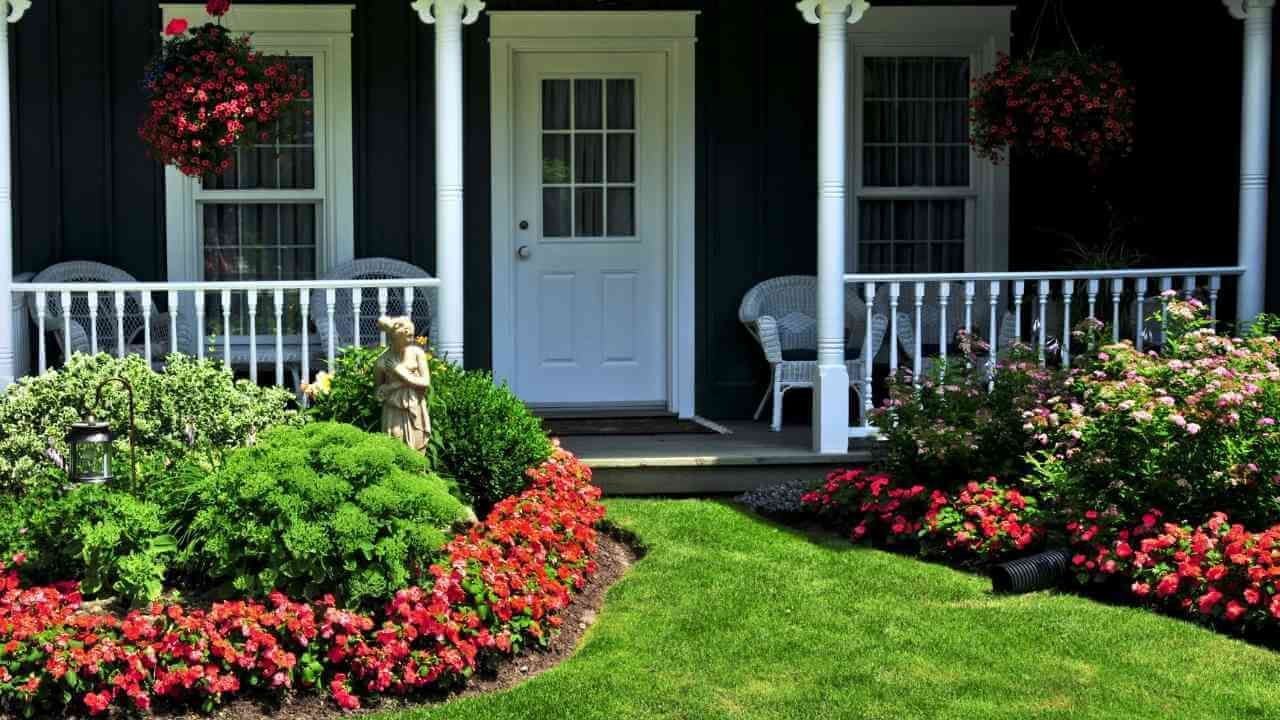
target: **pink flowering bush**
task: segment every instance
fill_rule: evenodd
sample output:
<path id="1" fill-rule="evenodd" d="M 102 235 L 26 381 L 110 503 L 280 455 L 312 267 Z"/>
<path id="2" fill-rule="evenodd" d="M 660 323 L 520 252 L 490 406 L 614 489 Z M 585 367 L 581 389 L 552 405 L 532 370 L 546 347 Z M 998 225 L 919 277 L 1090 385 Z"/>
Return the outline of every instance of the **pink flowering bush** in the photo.
<path id="1" fill-rule="evenodd" d="M 987 358 L 978 354 L 980 343 L 960 335 L 960 347 L 969 351 L 964 357 L 939 361 L 935 370 L 916 379 L 905 369 L 889 380 L 888 395 L 882 407 L 873 412 L 872 421 L 884 435 L 885 464 L 889 472 L 942 490 L 960 487 L 972 477 L 1017 477 L 1026 470 L 1025 456 L 1035 445 L 1023 430 L 1024 412 L 1047 402 L 1061 392 L 1061 372 L 1039 366 L 1035 357 L 1024 348 L 1016 348 L 996 365 L 988 387 Z"/>
<path id="2" fill-rule="evenodd" d="M 1025 411 L 1023 429 L 1041 449 L 1034 473 L 1052 499 L 1067 507 L 1113 506 L 1124 517 L 1138 517 L 1149 507 L 1162 507 L 1179 519 L 1198 521 L 1222 511 L 1252 527 L 1267 527 L 1280 518 L 1280 359 L 1280 343 L 1272 336 L 1232 338 L 1213 333 L 1202 303 L 1169 299 L 1167 306 L 1166 344 L 1162 352 L 1140 352 L 1129 342 L 1103 346 L 1082 357 L 1068 382 L 1067 391 Z"/>
<path id="3" fill-rule="evenodd" d="M 331 596 L 306 604 L 272 592 L 265 602 L 246 600 L 218 603 L 207 609 L 155 603 L 122 616 L 85 607 L 75 584 L 24 588 L 16 569 L 26 558 L 13 557 L 13 568 L 0 563 L 0 710 L 41 717 L 65 707 L 99 716 L 114 708 L 146 712 L 155 703 L 209 710 L 244 693 L 326 689 L 340 707 L 354 710 L 365 696 L 399 695 L 466 682 L 485 656 L 509 655 L 530 644 L 545 644 L 560 624 L 559 614 L 595 571 L 596 528 L 605 515 L 589 470 L 567 452 L 561 451 L 530 473 L 530 488 L 498 504 L 484 522 L 446 545 L 447 561 L 430 567 L 427 584 L 399 591 L 377 617 L 338 608 Z"/>
<path id="4" fill-rule="evenodd" d="M 921 527 L 921 521 L 928 508 L 928 492 L 924 485 L 898 483 L 891 475 L 882 473 L 871 474 L 862 469 L 832 471 L 820 485 L 802 497 L 804 506 L 831 524 L 843 527 L 851 527 L 851 537 L 855 542 L 864 541 L 886 542 L 890 544 L 914 542 Z"/>
<path id="5" fill-rule="evenodd" d="M 1016 489 L 1003 487 L 994 477 L 983 483 L 971 481 L 959 492 L 950 495 L 936 490 L 930 496 L 930 507 L 923 520 L 921 535 L 927 553 L 974 561 L 985 564 L 1029 553 L 1043 540 L 1045 533 L 1045 520 L 1040 513 L 1037 501 Z"/>

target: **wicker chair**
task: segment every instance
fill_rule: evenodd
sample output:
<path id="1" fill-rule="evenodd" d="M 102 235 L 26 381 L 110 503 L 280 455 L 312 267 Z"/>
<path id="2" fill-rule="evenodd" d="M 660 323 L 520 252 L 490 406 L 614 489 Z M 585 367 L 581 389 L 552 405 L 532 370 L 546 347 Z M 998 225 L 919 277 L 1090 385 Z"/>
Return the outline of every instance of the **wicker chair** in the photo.
<path id="1" fill-rule="evenodd" d="M 125 293 L 123 310 L 116 310 L 114 292 L 99 291 L 97 301 L 97 315 L 94 323 L 87 293 L 74 293 L 71 298 L 69 315 L 71 322 L 70 328 L 65 328 L 61 293 L 47 292 L 45 306 L 45 332 L 52 335 L 64 358 L 76 353 L 93 352 L 92 333 L 96 325 L 98 351 L 118 355 L 119 344 L 117 318 L 123 327 L 123 342 L 126 354 L 142 354 L 144 319 L 140 293 Z M 33 277 L 31 283 L 132 283 L 138 280 L 119 268 L 92 261 L 69 261 L 50 266 Z M 179 323 L 177 348 L 170 341 L 170 322 L 168 313 L 152 312 L 150 321 L 153 356 L 159 358 L 175 350 L 189 352 L 194 348 L 194 336 L 183 323 Z M 33 322 L 38 322 L 38 310 L 33 298 L 28 307 Z M 70 335 L 70 347 L 65 346 L 65 338 Z"/>
<path id="2" fill-rule="evenodd" d="M 744 297 L 739 310 L 739 319 L 760 346 L 771 368 L 770 387 L 760 402 L 754 417 L 758 420 L 768 400 L 773 398 L 772 431 L 781 431 L 783 397 L 788 390 L 798 388 L 814 388 L 817 377 L 817 279 L 812 276 L 785 276 L 763 282 L 751 289 Z M 846 287 L 845 296 L 846 332 L 846 365 L 850 379 L 850 386 L 861 400 L 866 371 L 862 348 L 866 333 L 866 307 L 854 288 Z M 888 322 L 886 316 L 876 313 L 872 317 L 871 354 L 875 358 L 885 338 Z"/>
<path id="3" fill-rule="evenodd" d="M 433 278 L 427 271 L 409 263 L 388 258 L 364 258 L 344 263 L 324 274 L 322 280 L 349 279 L 363 280 Z M 385 314 L 393 316 L 408 315 L 412 318 L 419 333 L 434 339 L 437 329 L 437 319 L 433 309 L 437 293 L 435 288 L 414 288 L 412 308 L 406 313 L 403 290 L 388 290 Z M 361 290 L 359 316 L 360 344 L 367 347 L 381 344 L 381 333 L 376 323 L 383 310 L 379 305 L 377 291 Z M 333 340 L 336 347 L 353 345 L 356 328 L 351 291 L 338 289 L 333 321 Z M 311 305 L 318 338 L 317 357 L 327 357 L 330 335 L 326 304 L 326 290 L 314 290 L 311 296 Z"/>

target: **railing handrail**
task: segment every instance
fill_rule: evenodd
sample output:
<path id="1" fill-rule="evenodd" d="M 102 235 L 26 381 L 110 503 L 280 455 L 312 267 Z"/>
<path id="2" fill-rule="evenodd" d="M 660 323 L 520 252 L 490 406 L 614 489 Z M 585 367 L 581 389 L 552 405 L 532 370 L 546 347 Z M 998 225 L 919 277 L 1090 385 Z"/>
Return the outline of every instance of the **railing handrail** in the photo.
<path id="1" fill-rule="evenodd" d="M 1125 279 L 1134 278 L 1205 276 L 1242 276 L 1249 270 L 1242 266 L 1215 266 L 1211 267 L 1146 268 L 1107 270 L 947 273 L 849 273 L 844 276 L 845 283 L 878 283 L 981 282 Z"/>
<path id="2" fill-rule="evenodd" d="M 124 282 L 68 282 L 46 283 L 12 283 L 11 288 L 14 293 L 61 292 L 85 293 L 89 291 L 156 292 L 215 292 L 220 291 L 291 290 L 366 289 L 440 288 L 442 281 L 438 278 L 397 278 L 393 279 L 348 279 L 288 281 L 240 281 Z"/>

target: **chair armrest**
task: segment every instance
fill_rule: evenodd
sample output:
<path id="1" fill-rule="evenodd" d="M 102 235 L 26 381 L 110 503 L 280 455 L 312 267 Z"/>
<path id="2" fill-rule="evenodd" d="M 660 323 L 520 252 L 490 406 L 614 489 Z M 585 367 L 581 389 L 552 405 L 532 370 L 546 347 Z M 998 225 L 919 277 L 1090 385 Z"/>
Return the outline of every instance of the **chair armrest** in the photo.
<path id="1" fill-rule="evenodd" d="M 91 350 L 91 340 L 88 333 L 80 322 L 72 317 L 70 321 L 70 347 L 64 347 L 65 334 L 64 329 L 64 320 L 59 316 L 58 318 L 46 318 L 45 327 L 46 334 L 52 334 L 58 347 L 63 352 L 65 357 L 78 353 L 89 354 Z"/>
<path id="2" fill-rule="evenodd" d="M 777 321 L 774 317 L 765 315 L 758 318 L 755 322 L 755 328 L 760 344 L 768 362 L 773 365 L 782 362 L 782 350 Z"/>

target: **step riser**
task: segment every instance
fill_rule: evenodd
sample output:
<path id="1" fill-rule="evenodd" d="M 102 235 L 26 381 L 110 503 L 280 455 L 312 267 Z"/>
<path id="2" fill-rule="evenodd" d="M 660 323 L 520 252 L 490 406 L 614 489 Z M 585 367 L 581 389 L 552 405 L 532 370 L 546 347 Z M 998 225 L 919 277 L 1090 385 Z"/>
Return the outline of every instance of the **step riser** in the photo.
<path id="1" fill-rule="evenodd" d="M 593 481 L 603 489 L 606 496 L 700 496 L 722 494 L 735 494 L 785 481 L 799 479 L 817 481 L 834 469 L 860 464 L 845 462 L 833 464 L 745 465 L 669 467 L 609 467 L 593 469 Z"/>

